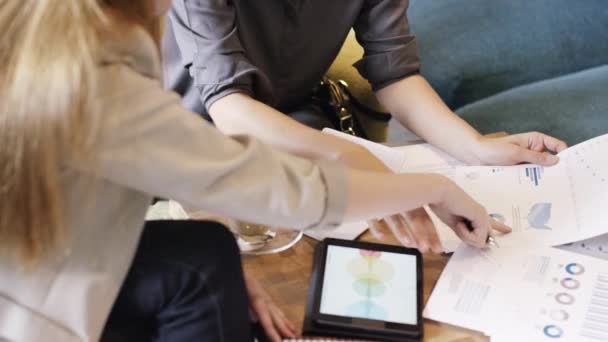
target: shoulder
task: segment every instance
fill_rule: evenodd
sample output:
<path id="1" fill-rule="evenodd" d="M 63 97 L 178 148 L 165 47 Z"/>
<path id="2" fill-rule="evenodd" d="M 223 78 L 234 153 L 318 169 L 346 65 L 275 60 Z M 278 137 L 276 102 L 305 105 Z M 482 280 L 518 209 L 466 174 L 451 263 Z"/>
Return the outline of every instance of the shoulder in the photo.
<path id="1" fill-rule="evenodd" d="M 136 97 L 138 93 L 147 92 L 161 91 L 162 87 L 160 79 L 143 74 L 139 72 L 129 64 L 118 62 L 99 66 L 97 72 L 97 98 L 107 105 L 107 100 L 112 101 L 118 99 L 124 99 Z"/>
<path id="2" fill-rule="evenodd" d="M 179 103 L 181 99 L 175 94 L 163 89 L 161 80 L 162 70 L 158 47 L 149 34 L 141 28 L 134 27 L 116 39 L 103 42 L 101 48 L 96 72 L 97 76 L 97 93 L 98 107 L 104 116 L 119 116 L 119 114 L 143 112 L 158 108 L 160 103 Z"/>
<path id="3" fill-rule="evenodd" d="M 143 28 L 133 27 L 124 32 L 120 37 L 116 37 L 102 41 L 98 61 L 98 91 L 100 96 L 115 96 L 131 89 L 156 87 L 161 88 L 161 79 L 162 71 L 158 47 L 150 35 Z"/>

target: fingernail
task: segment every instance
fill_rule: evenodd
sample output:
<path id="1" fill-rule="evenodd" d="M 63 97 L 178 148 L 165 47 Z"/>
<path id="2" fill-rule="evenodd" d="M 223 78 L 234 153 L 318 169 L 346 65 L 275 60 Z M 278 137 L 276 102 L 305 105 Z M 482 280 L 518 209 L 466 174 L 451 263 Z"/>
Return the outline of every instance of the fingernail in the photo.
<path id="1" fill-rule="evenodd" d="M 557 163 L 559 161 L 559 157 L 556 156 L 551 154 L 548 154 L 547 158 L 546 159 L 548 162 L 553 163 Z"/>

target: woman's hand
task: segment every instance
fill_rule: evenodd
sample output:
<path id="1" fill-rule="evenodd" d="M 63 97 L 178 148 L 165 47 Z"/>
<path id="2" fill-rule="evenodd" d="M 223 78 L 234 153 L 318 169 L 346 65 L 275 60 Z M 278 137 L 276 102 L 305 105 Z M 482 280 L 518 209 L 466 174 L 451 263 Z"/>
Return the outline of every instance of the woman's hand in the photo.
<path id="1" fill-rule="evenodd" d="M 384 235 L 383 231 L 388 229 L 397 239 L 400 243 L 406 247 L 418 249 L 422 253 L 430 252 L 438 254 L 443 252 L 443 248 L 434 224 L 426 211 L 422 208 L 418 208 L 404 213 L 387 217 L 382 220 L 372 220 L 368 222 L 371 231 L 375 238 L 379 240 L 383 239 Z"/>
<path id="2" fill-rule="evenodd" d="M 368 223 L 370 230 L 377 239 L 381 240 L 384 234 L 382 231 L 388 228 L 393 234 L 404 246 L 419 249 L 421 253 L 426 253 L 429 251 L 440 254 L 443 250 L 438 235 L 430 218 L 423 208 L 419 208 L 411 211 L 386 217 L 381 220 L 369 220 Z M 341 159 L 353 168 L 377 172 L 392 173 L 384 164 L 366 149 L 358 145 L 354 145 L 351 150 L 347 153 L 342 154 Z"/>
<path id="3" fill-rule="evenodd" d="M 293 324 L 287 319 L 282 311 L 277 307 L 258 281 L 251 275 L 244 271 L 245 283 L 250 303 L 250 311 L 253 319 L 260 322 L 268 338 L 274 342 L 280 342 L 282 337 L 289 338 L 295 338 L 296 334 L 296 330 Z"/>
<path id="4" fill-rule="evenodd" d="M 458 186 L 449 179 L 445 178 L 445 183 L 442 185 L 444 190 L 442 198 L 439 202 L 430 204 L 430 207 L 437 216 L 447 225 L 452 228 L 458 237 L 465 242 L 473 246 L 484 248 L 488 237 L 494 235 L 493 230 L 503 233 L 508 233 L 512 231 L 509 227 L 495 220 L 491 219 L 484 207 L 475 201 Z M 470 221 L 473 229 L 470 232 L 465 220 Z"/>
<path id="5" fill-rule="evenodd" d="M 566 143 L 553 137 L 537 132 L 524 133 L 496 138 L 482 137 L 478 138 L 477 144 L 474 153 L 476 160 L 472 161 L 478 164 L 505 165 L 511 165 L 523 163 L 529 163 L 550 166 L 555 164 L 559 161 L 558 157 L 545 151 L 560 152 L 567 148 Z"/>

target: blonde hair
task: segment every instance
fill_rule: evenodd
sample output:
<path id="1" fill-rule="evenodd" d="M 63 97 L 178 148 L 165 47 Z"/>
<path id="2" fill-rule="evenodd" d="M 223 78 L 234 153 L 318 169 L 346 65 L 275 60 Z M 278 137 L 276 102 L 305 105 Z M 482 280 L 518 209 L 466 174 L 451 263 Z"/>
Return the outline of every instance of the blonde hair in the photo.
<path id="1" fill-rule="evenodd" d="M 112 21 L 144 23 L 146 16 L 139 12 L 149 0 L 0 0 L 0 31 L 3 35 L 0 50 L 0 251 L 14 255 L 26 262 L 33 262 L 54 251 L 67 236 L 64 219 L 64 194 L 62 190 L 62 174 L 67 160 L 91 160 L 94 156 L 95 139 L 100 129 L 96 113 L 96 59 L 102 39 L 110 39 L 116 27 Z M 120 14 L 116 20 L 110 13 Z"/>

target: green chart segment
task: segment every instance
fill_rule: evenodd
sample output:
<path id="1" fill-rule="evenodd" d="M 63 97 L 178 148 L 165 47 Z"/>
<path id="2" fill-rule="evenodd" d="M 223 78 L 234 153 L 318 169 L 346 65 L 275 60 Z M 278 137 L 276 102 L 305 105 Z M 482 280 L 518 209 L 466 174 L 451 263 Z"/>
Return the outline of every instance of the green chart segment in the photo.
<path id="1" fill-rule="evenodd" d="M 387 310 L 376 300 L 383 296 L 387 289 L 386 283 L 393 278 L 394 274 L 393 266 L 381 259 L 383 253 L 376 251 L 360 250 L 359 255 L 350 262 L 347 267 L 349 272 L 354 278 L 352 289 L 359 299 L 348 307 L 347 311 L 351 316 L 379 320 L 385 320 L 387 317 Z"/>

